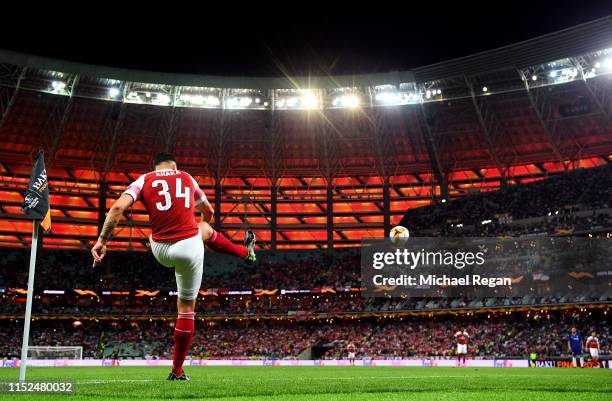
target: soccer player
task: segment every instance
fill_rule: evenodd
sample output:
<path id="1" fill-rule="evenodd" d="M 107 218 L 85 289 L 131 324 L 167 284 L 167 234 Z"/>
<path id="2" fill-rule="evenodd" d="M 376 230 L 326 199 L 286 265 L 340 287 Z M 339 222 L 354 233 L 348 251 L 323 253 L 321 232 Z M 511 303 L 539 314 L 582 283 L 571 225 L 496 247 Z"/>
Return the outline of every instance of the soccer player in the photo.
<path id="1" fill-rule="evenodd" d="M 586 345 L 589 351 L 592 361 L 598 365 L 599 365 L 599 360 L 598 362 L 600 351 L 600 347 L 599 340 L 596 335 L 596 331 L 592 331 L 591 335 L 587 338 L 586 343 Z"/>
<path id="2" fill-rule="evenodd" d="M 572 362 L 575 367 L 579 366 L 577 363 L 577 357 L 580 357 L 580 367 L 582 367 L 584 359 L 583 358 L 583 353 L 582 351 L 583 347 L 582 342 L 583 338 L 581 334 L 577 331 L 576 327 L 571 327 L 570 332 L 568 335 L 568 350 L 572 357 Z"/>
<path id="3" fill-rule="evenodd" d="M 462 330 L 457 331 L 454 335 L 454 337 L 457 343 L 457 359 L 459 364 L 461 364 L 461 359 L 464 366 L 466 364 L 467 346 L 470 337 L 469 336 L 465 328 L 460 329 Z"/>
<path id="4" fill-rule="evenodd" d="M 356 355 L 356 348 L 355 346 L 352 342 L 347 345 L 347 351 L 348 359 L 351 365 L 354 366 Z"/>
<path id="5" fill-rule="evenodd" d="M 105 256 L 108 242 L 124 211 L 139 200 L 143 203 L 150 216 L 152 234 L 150 238 L 151 249 L 159 263 L 169 268 L 174 268 L 178 292 L 177 303 L 178 314 L 174 332 L 173 368 L 168 376 L 168 380 L 190 380 L 182 368 L 194 331 L 195 304 L 202 278 L 204 255 L 204 244 L 213 250 L 237 256 L 248 262 L 255 262 L 254 248 L 255 238 L 253 231 L 248 230 L 245 239 L 245 246 L 236 245 L 220 233 L 216 232 L 209 224 L 214 212 L 204 193 L 191 175 L 178 169 L 173 156 L 161 153 L 154 158 L 154 171 L 144 174 L 131 184 L 109 210 L 97 242 L 92 249 L 95 267 Z M 196 223 L 195 210 L 202 212 L 202 222 Z"/>

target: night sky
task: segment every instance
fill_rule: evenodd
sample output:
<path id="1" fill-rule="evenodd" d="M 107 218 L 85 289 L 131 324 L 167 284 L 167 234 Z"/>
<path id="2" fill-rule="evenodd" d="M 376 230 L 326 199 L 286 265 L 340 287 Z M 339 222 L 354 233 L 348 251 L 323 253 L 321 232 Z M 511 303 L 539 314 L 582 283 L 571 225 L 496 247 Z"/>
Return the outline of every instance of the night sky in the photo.
<path id="1" fill-rule="evenodd" d="M 469 7 L 463 2 L 455 7 L 443 6 L 441 2 L 431 2 L 431 7 L 415 6 L 407 1 L 371 10 L 357 0 L 343 10 L 328 10 L 329 4 L 286 2 L 273 14 L 260 8 L 242 9 L 239 3 L 224 10 L 206 10 L 186 9 L 170 12 L 161 9 L 150 12 L 132 13 L 112 9 L 91 11 L 87 18 L 80 18 L 61 10 L 58 16 L 44 15 L 40 18 L 16 18 L 0 27 L 0 48 L 79 62 L 155 71 L 204 74 L 258 76 L 342 74 L 382 72 L 412 68 L 488 50 L 562 29 L 612 14 L 612 1 L 502 1 L 481 1 Z"/>

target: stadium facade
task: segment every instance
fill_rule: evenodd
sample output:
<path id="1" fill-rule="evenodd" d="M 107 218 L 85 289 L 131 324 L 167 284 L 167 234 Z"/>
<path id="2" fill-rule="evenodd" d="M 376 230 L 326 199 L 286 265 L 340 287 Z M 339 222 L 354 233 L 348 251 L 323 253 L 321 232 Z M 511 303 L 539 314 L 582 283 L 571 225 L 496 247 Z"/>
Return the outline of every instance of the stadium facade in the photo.
<path id="1" fill-rule="evenodd" d="M 193 174 L 216 207 L 215 226 L 239 240 L 245 227 L 256 229 L 263 248 L 326 248 L 357 245 L 363 237 L 381 237 L 411 209 L 452 198 L 538 180 L 576 168 L 594 167 L 612 162 L 612 17 L 607 18 L 499 49 L 408 71 L 358 76 L 274 78 L 213 77 L 146 72 L 85 65 L 0 50 L 0 245 L 27 246 L 32 225 L 19 211 L 32 160 L 39 149 L 45 149 L 51 194 L 53 233 L 43 239 L 46 247 L 83 248 L 96 239 L 107 208 L 128 184 L 146 171 L 155 152 L 174 152 L 180 167 Z M 141 205 L 134 206 L 111 245 L 119 249 L 145 250 L 149 231 L 146 214 Z"/>

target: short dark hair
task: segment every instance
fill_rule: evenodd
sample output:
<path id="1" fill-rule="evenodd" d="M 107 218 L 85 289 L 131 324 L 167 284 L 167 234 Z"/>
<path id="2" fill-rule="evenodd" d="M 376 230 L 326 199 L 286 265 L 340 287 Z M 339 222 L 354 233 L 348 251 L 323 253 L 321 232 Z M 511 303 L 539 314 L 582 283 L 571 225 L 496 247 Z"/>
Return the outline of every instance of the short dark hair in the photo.
<path id="1" fill-rule="evenodd" d="M 153 157 L 153 165 L 154 167 L 164 162 L 175 162 L 175 160 L 174 156 L 168 153 L 159 153 Z"/>

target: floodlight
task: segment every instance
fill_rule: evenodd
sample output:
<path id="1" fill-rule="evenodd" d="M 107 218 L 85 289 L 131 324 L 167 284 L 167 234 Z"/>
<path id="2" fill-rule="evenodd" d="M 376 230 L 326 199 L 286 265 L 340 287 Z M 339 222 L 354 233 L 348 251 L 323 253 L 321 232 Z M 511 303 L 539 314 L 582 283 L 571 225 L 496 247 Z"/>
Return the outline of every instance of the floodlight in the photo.
<path id="1" fill-rule="evenodd" d="M 341 98 L 341 102 L 343 106 L 347 107 L 352 108 L 358 107 L 360 102 L 358 97 L 355 95 L 346 95 Z"/>
<path id="2" fill-rule="evenodd" d="M 318 107 L 318 101 L 316 96 L 312 93 L 308 93 L 303 96 L 301 101 L 303 106 L 308 109 L 313 109 Z"/>
<path id="3" fill-rule="evenodd" d="M 52 83 L 52 87 L 55 91 L 64 90 L 66 87 L 66 83 L 61 81 L 53 81 Z"/>

